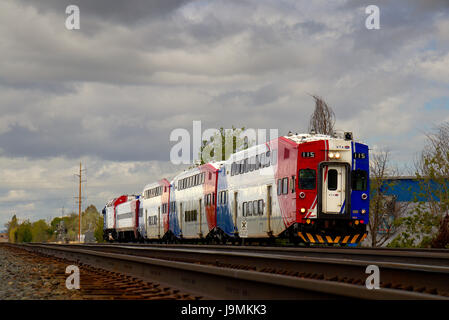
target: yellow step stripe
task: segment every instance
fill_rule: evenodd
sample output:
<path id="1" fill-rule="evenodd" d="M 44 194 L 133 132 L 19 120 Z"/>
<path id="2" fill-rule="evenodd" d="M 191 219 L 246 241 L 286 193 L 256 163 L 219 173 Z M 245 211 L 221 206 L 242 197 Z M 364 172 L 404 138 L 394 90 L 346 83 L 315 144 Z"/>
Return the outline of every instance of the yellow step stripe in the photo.
<path id="1" fill-rule="evenodd" d="M 367 236 L 367 233 L 365 233 L 360 240 L 361 243 Z"/>
<path id="2" fill-rule="evenodd" d="M 350 236 L 346 236 L 343 240 L 342 243 L 344 243 L 344 244 L 349 240 Z"/>
<path id="3" fill-rule="evenodd" d="M 316 235 L 316 236 L 320 243 L 324 243 L 324 242 L 323 238 L 319 235 Z"/>
<path id="4" fill-rule="evenodd" d="M 338 243 L 341 237 L 339 236 L 337 236 L 334 241 L 334 243 Z"/>
<path id="5" fill-rule="evenodd" d="M 305 241 L 303 242 L 307 242 L 307 241 L 304 237 L 301 232 L 298 232 L 298 235 Z"/>
<path id="6" fill-rule="evenodd" d="M 358 233 L 357 235 L 355 235 L 351 241 L 351 243 L 355 243 L 359 235 Z"/>
<path id="7" fill-rule="evenodd" d="M 309 238 L 310 242 L 315 243 L 315 241 L 313 237 L 310 233 L 306 233 L 307 237 Z"/>
<path id="8" fill-rule="evenodd" d="M 333 243 L 332 238 L 330 236 L 326 236 L 327 242 L 329 243 Z"/>

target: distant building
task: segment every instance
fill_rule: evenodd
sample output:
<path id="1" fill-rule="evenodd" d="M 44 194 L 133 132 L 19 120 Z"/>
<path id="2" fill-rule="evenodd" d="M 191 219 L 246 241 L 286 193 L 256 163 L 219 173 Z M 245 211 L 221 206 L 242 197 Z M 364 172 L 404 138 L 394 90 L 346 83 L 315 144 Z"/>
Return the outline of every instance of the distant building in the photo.
<path id="1" fill-rule="evenodd" d="M 387 233 L 393 228 L 392 223 L 394 219 L 394 213 L 403 208 L 402 216 L 411 215 L 418 202 L 428 202 L 428 195 L 423 194 L 422 185 L 424 181 L 419 179 L 415 176 L 401 176 L 397 177 L 389 177 L 383 180 L 382 192 L 385 196 L 385 213 L 378 231 L 380 235 Z M 434 181 L 429 181 L 431 190 L 437 190 L 442 188 L 439 184 Z M 436 194 L 432 194 L 432 197 L 437 200 L 439 199 Z M 449 184 L 449 179 L 447 183 Z"/>

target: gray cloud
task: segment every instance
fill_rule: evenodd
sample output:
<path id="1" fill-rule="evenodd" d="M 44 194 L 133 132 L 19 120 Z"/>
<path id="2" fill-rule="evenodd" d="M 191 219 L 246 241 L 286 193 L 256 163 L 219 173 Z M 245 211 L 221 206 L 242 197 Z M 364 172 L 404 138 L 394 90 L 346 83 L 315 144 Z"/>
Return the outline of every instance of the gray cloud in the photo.
<path id="1" fill-rule="evenodd" d="M 80 9 L 83 15 L 87 15 L 103 21 L 133 25 L 144 19 L 159 19 L 168 15 L 181 6 L 190 0 L 169 0 L 159 1 L 137 0 L 118 1 L 98 0 L 94 1 L 86 0 L 18 0 L 25 5 L 34 7 L 42 13 L 52 12 L 65 13 L 66 6 L 73 5 L 77 5 Z"/>

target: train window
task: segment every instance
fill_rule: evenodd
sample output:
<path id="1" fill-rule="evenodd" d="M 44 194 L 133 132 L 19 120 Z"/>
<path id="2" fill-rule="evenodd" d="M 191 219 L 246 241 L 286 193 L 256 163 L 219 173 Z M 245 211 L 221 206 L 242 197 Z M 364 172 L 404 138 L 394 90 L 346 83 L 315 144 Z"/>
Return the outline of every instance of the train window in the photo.
<path id="1" fill-rule="evenodd" d="M 333 190 L 337 190 L 338 182 L 338 171 L 335 169 L 331 169 L 329 170 L 328 171 L 328 190 L 335 191 Z"/>
<path id="2" fill-rule="evenodd" d="M 316 171 L 313 169 L 301 169 L 300 171 L 299 169 L 299 174 L 298 185 L 299 189 L 307 190 L 311 190 L 315 189 L 316 185 Z"/>
<path id="3" fill-rule="evenodd" d="M 247 215 L 247 202 L 243 202 L 242 207 L 242 215 L 245 216 Z"/>
<path id="4" fill-rule="evenodd" d="M 270 160 L 271 152 L 269 151 L 267 151 L 265 155 L 265 160 L 264 167 L 269 167 L 270 165 Z"/>
<path id="5" fill-rule="evenodd" d="M 199 185 L 198 184 L 198 176 L 196 175 L 194 176 L 193 177 L 193 186 Z"/>
<path id="6" fill-rule="evenodd" d="M 284 150 L 284 159 L 288 159 L 289 158 L 290 150 L 286 148 Z"/>
<path id="7" fill-rule="evenodd" d="M 244 160 L 244 171 L 245 173 L 249 172 L 250 167 L 249 163 L 249 159 L 248 158 Z"/>
<path id="8" fill-rule="evenodd" d="M 215 193 L 212 193 L 212 205 L 215 205 L 216 201 L 215 200 Z"/>
<path id="9" fill-rule="evenodd" d="M 365 191 L 367 188 L 367 172 L 364 170 L 355 170 L 351 172 L 351 179 L 352 189 L 358 191 Z"/>
<path id="10" fill-rule="evenodd" d="M 291 179 L 290 190 L 291 188 L 291 193 L 294 193 L 295 191 L 295 176 L 292 176 Z"/>
<path id="11" fill-rule="evenodd" d="M 282 194 L 288 194 L 288 177 L 284 178 L 282 180 Z"/>
<path id="12" fill-rule="evenodd" d="M 263 215 L 264 204 L 262 199 L 261 199 L 259 200 L 258 201 L 258 209 L 259 215 Z"/>
<path id="13" fill-rule="evenodd" d="M 256 155 L 255 158 L 255 170 L 258 170 L 260 167 L 259 155 Z"/>
<path id="14" fill-rule="evenodd" d="M 234 161 L 231 165 L 231 176 L 233 176 L 235 171 L 235 165 Z"/>
<path id="15" fill-rule="evenodd" d="M 280 179 L 278 179 L 277 188 L 277 194 L 280 195 L 282 190 L 282 180 Z"/>
<path id="16" fill-rule="evenodd" d="M 242 174 L 244 173 L 244 168 L 245 170 L 244 165 L 244 160 L 241 160 L 239 163 L 239 173 Z"/>
<path id="17" fill-rule="evenodd" d="M 249 171 L 251 172 L 254 171 L 255 163 L 255 157 L 250 157 L 248 160 Z"/>
<path id="18" fill-rule="evenodd" d="M 265 154 L 263 153 L 264 154 L 260 154 L 259 157 L 259 168 L 263 168 L 265 163 Z"/>
<path id="19" fill-rule="evenodd" d="M 250 202 L 248 202 L 247 210 L 247 214 L 248 216 L 252 216 L 253 214 L 253 208 L 251 200 Z"/>
<path id="20" fill-rule="evenodd" d="M 211 203 L 211 194 L 208 194 L 207 197 L 207 205 L 210 205 Z"/>
<path id="21" fill-rule="evenodd" d="M 252 203 L 253 209 L 253 213 L 254 215 L 258 215 L 259 214 L 258 209 L 257 200 L 254 200 Z"/>
<path id="22" fill-rule="evenodd" d="M 273 150 L 272 153 L 271 157 L 271 161 L 272 165 L 276 165 L 277 163 L 277 150 Z"/>

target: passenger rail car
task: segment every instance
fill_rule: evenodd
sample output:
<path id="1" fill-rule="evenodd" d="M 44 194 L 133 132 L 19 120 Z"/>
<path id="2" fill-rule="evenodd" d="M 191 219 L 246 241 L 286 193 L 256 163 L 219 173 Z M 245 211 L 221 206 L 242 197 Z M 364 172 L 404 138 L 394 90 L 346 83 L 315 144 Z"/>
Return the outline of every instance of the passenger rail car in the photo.
<path id="1" fill-rule="evenodd" d="M 180 173 L 171 182 L 164 180 L 146 187 L 142 195 L 143 221 L 141 234 L 146 240 L 205 239 L 215 239 L 219 241 L 239 241 L 243 238 L 263 240 L 273 240 L 277 238 L 289 238 L 292 242 L 339 244 L 358 243 L 366 238 L 366 226 L 369 221 L 369 157 L 367 145 L 353 141 L 351 132 L 339 137 L 314 134 L 287 135 L 233 154 L 227 161 L 210 163 Z M 112 203 L 105 207 L 105 231 L 111 233 L 110 214 Z M 152 203 L 147 195 L 148 189 L 158 189 L 153 195 Z"/>
<path id="2" fill-rule="evenodd" d="M 166 237 L 170 237 L 169 215 L 170 181 L 163 179 L 159 181 L 145 186 L 142 196 L 141 205 L 144 218 L 143 230 L 140 232 L 144 235 L 144 239 L 159 240 L 165 239 Z"/>
<path id="3" fill-rule="evenodd" d="M 108 202 L 108 203 L 103 210 L 104 218 L 104 239 L 110 241 L 116 240 L 121 241 L 128 241 L 143 238 L 139 231 L 139 221 L 142 216 L 142 212 L 140 212 L 140 195 L 123 195 Z"/>

